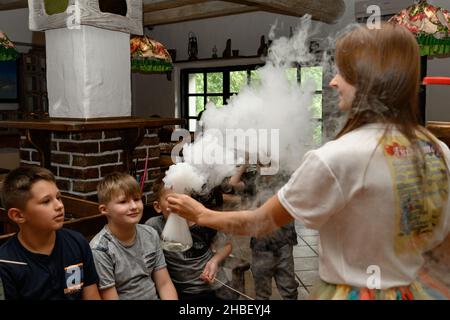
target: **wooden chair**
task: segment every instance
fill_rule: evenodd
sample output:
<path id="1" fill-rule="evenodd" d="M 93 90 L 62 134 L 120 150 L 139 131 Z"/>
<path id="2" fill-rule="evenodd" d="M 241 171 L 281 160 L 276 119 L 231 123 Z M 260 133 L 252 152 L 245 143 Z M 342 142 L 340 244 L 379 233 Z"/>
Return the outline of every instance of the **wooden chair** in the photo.
<path id="1" fill-rule="evenodd" d="M 62 196 L 67 219 L 64 223 L 64 228 L 66 228 L 77 231 L 83 234 L 89 242 L 99 231 L 100 231 L 107 222 L 107 218 L 98 211 L 98 203 L 69 196 Z"/>

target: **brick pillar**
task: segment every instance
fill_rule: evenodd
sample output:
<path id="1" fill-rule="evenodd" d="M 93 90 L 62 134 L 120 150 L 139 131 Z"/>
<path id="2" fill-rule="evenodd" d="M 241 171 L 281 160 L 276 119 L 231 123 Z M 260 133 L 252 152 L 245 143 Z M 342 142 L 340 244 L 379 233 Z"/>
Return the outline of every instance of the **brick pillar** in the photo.
<path id="1" fill-rule="evenodd" d="M 123 171 L 123 151 L 122 146 L 125 142 L 121 136 L 121 131 L 117 130 L 78 132 L 67 133 L 63 132 L 52 132 L 51 137 L 51 163 L 52 169 L 56 176 L 58 186 L 62 193 L 88 200 L 97 201 L 96 187 L 99 181 L 106 175 L 114 171 Z M 142 143 L 133 151 L 132 160 L 137 163 L 137 175 L 143 176 L 146 161 L 148 157 L 147 170 L 147 177 L 143 188 L 144 203 L 149 204 L 153 201 L 152 192 L 152 186 L 156 179 L 161 173 L 159 140 L 156 129 L 147 129 Z M 25 136 L 22 134 L 20 151 L 21 165 L 40 165 L 40 159 L 39 154 L 35 148 L 27 142 Z"/>

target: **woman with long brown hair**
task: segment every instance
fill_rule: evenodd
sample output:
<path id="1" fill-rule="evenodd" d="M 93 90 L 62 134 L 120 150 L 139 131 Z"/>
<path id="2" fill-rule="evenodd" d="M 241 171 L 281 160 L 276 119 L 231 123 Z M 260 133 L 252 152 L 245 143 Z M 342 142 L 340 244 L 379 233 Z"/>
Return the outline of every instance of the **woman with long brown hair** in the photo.
<path id="1" fill-rule="evenodd" d="M 316 229 L 320 232 L 319 265 L 320 280 L 310 298 L 325 299 L 421 299 L 450 298 L 445 290 L 437 290 L 417 281 L 417 275 L 424 263 L 423 253 L 441 243 L 450 232 L 449 173 L 448 166 L 450 155 L 449 148 L 418 123 L 419 49 L 415 39 L 406 28 L 395 25 L 385 24 L 379 29 L 370 30 L 362 26 L 353 29 L 339 38 L 336 44 L 336 64 L 338 72 L 329 84 L 339 92 L 339 109 L 348 111 L 348 119 L 336 139 L 306 154 L 301 165 L 283 187 L 261 207 L 251 211 L 217 212 L 207 209 L 186 195 L 173 195 L 168 198 L 170 210 L 201 225 L 237 234 L 254 235 L 266 234 L 296 218 L 308 228 Z"/>

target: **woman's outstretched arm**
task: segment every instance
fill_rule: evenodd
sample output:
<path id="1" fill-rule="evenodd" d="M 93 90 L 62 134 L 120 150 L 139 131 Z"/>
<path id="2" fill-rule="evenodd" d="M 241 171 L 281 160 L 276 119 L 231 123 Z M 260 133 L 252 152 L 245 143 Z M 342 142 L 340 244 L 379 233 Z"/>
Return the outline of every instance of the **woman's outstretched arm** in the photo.
<path id="1" fill-rule="evenodd" d="M 280 203 L 276 194 L 267 200 L 262 206 L 254 210 L 238 211 L 227 211 L 223 212 L 210 210 L 189 196 L 182 194 L 171 194 L 167 199 L 169 204 L 169 208 L 171 212 L 177 213 L 181 216 L 200 225 L 205 226 L 228 233 L 253 236 L 260 236 L 268 234 L 280 227 L 292 221 L 293 218 Z"/>

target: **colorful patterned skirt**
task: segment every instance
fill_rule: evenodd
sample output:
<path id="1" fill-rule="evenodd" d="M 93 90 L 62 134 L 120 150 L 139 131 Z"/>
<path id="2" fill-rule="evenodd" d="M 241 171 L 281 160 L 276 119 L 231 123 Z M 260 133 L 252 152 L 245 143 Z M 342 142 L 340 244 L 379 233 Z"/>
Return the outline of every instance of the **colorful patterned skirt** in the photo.
<path id="1" fill-rule="evenodd" d="M 446 286 L 425 273 L 421 273 L 419 276 L 417 281 L 415 281 L 409 286 L 393 288 L 382 290 L 352 287 L 347 285 L 336 285 L 327 283 L 321 280 L 314 286 L 312 291 L 310 294 L 309 299 L 314 300 L 450 300 L 450 289 Z"/>

